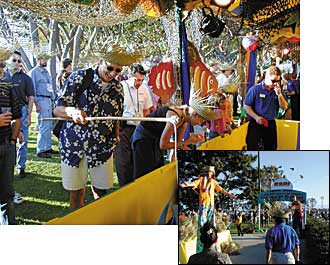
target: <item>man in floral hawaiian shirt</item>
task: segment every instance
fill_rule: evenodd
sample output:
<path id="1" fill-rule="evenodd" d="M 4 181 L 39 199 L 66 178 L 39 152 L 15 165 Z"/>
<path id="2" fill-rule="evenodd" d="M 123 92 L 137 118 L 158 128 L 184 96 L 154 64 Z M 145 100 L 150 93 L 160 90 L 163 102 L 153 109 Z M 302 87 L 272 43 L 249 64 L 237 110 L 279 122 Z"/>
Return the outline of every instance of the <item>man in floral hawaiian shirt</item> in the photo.
<path id="1" fill-rule="evenodd" d="M 72 73 L 69 77 L 61 92 L 57 101 L 57 106 L 54 111 L 55 115 L 61 117 L 71 117 L 73 121 L 65 121 L 60 132 L 59 141 L 61 156 L 61 160 L 63 187 L 70 192 L 70 208 L 75 209 L 83 205 L 85 189 L 89 172 L 91 180 L 94 198 L 96 199 L 105 194 L 107 189 L 112 186 L 113 164 L 112 154 L 114 149 L 119 141 L 119 122 L 109 120 L 103 121 L 86 121 L 85 117 L 90 116 L 95 117 L 118 116 L 122 116 L 123 110 L 123 90 L 122 85 L 114 78 L 122 71 L 122 66 L 131 64 L 137 58 L 127 53 L 122 49 L 116 47 L 111 53 L 103 54 L 99 61 L 97 68 L 93 70 L 93 80 L 77 100 L 76 95 L 77 90 L 86 82 L 87 70 L 79 70 Z"/>

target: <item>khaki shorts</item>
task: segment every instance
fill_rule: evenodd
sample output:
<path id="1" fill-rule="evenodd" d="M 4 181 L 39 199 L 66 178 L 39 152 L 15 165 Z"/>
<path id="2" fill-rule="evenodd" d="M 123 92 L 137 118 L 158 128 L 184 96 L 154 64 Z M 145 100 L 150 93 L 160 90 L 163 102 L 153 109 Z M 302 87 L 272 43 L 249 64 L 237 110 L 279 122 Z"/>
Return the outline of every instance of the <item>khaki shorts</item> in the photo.
<path id="1" fill-rule="evenodd" d="M 70 166 L 61 161 L 62 177 L 62 183 L 63 187 L 67 190 L 77 190 L 81 189 L 85 187 L 88 180 L 88 170 L 90 175 L 91 183 L 93 186 L 99 189 L 110 189 L 113 185 L 113 155 L 103 164 L 93 168 L 88 169 L 86 156 L 84 155 L 80 163 L 78 168 Z"/>

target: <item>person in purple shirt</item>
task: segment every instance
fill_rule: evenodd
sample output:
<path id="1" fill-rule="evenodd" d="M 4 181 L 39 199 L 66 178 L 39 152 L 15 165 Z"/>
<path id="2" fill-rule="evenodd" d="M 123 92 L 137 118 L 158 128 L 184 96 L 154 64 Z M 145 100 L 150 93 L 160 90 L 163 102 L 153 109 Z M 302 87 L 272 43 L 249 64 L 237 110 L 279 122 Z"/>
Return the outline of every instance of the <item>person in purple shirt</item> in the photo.
<path id="1" fill-rule="evenodd" d="M 265 242 L 266 254 L 266 264 L 292 264 L 299 263 L 300 247 L 299 248 L 300 242 L 296 232 L 291 226 L 285 224 L 285 220 L 289 218 L 288 217 L 289 212 L 279 209 L 273 209 L 271 214 L 275 219 L 275 226 L 268 230 L 266 236 Z"/>
<path id="2" fill-rule="evenodd" d="M 260 83 L 250 88 L 247 93 L 244 103 L 244 108 L 248 116 L 249 122 L 246 140 L 248 150 L 259 150 L 259 143 L 262 139 L 263 145 L 265 150 L 277 150 L 277 134 L 275 118 L 277 117 L 279 107 L 286 110 L 288 105 L 287 102 L 282 94 L 282 89 L 280 84 L 281 80 L 281 73 L 278 67 L 272 65 L 266 72 L 265 79 Z"/>

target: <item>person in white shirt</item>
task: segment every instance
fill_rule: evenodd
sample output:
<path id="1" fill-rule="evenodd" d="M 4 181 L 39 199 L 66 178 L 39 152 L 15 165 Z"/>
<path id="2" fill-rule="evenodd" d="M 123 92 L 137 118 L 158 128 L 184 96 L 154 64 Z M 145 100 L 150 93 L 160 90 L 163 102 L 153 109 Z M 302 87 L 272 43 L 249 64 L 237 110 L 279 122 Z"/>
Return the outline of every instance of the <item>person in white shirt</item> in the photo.
<path id="1" fill-rule="evenodd" d="M 124 89 L 124 108 L 123 117 L 144 117 L 148 115 L 153 106 L 149 91 L 142 83 L 143 83 L 146 73 L 142 65 L 138 64 L 131 65 L 131 75 L 128 80 L 122 81 L 121 83 Z M 140 123 L 137 121 L 122 121 L 120 128 L 120 142 L 115 150 L 115 162 L 119 184 L 121 187 L 133 181 L 134 180 L 133 173 L 133 163 L 130 139 L 136 127 Z"/>

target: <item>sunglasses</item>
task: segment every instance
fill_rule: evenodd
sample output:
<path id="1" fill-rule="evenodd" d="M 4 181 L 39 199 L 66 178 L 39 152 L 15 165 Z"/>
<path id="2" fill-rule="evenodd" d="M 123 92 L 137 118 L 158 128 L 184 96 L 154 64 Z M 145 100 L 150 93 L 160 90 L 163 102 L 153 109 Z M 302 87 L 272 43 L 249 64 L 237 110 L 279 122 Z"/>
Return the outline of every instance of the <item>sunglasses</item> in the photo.
<path id="1" fill-rule="evenodd" d="M 17 59 L 12 59 L 12 62 L 17 63 L 15 62 L 21 63 L 21 60 Z"/>
<path id="2" fill-rule="evenodd" d="M 281 81 L 281 79 L 277 80 L 271 80 L 272 83 L 277 83 Z"/>
<path id="3" fill-rule="evenodd" d="M 113 66 L 109 65 L 107 67 L 108 72 L 109 70 L 110 72 L 115 70 L 116 73 L 120 73 L 122 70 L 122 68 L 116 68 L 116 70 Z"/>

